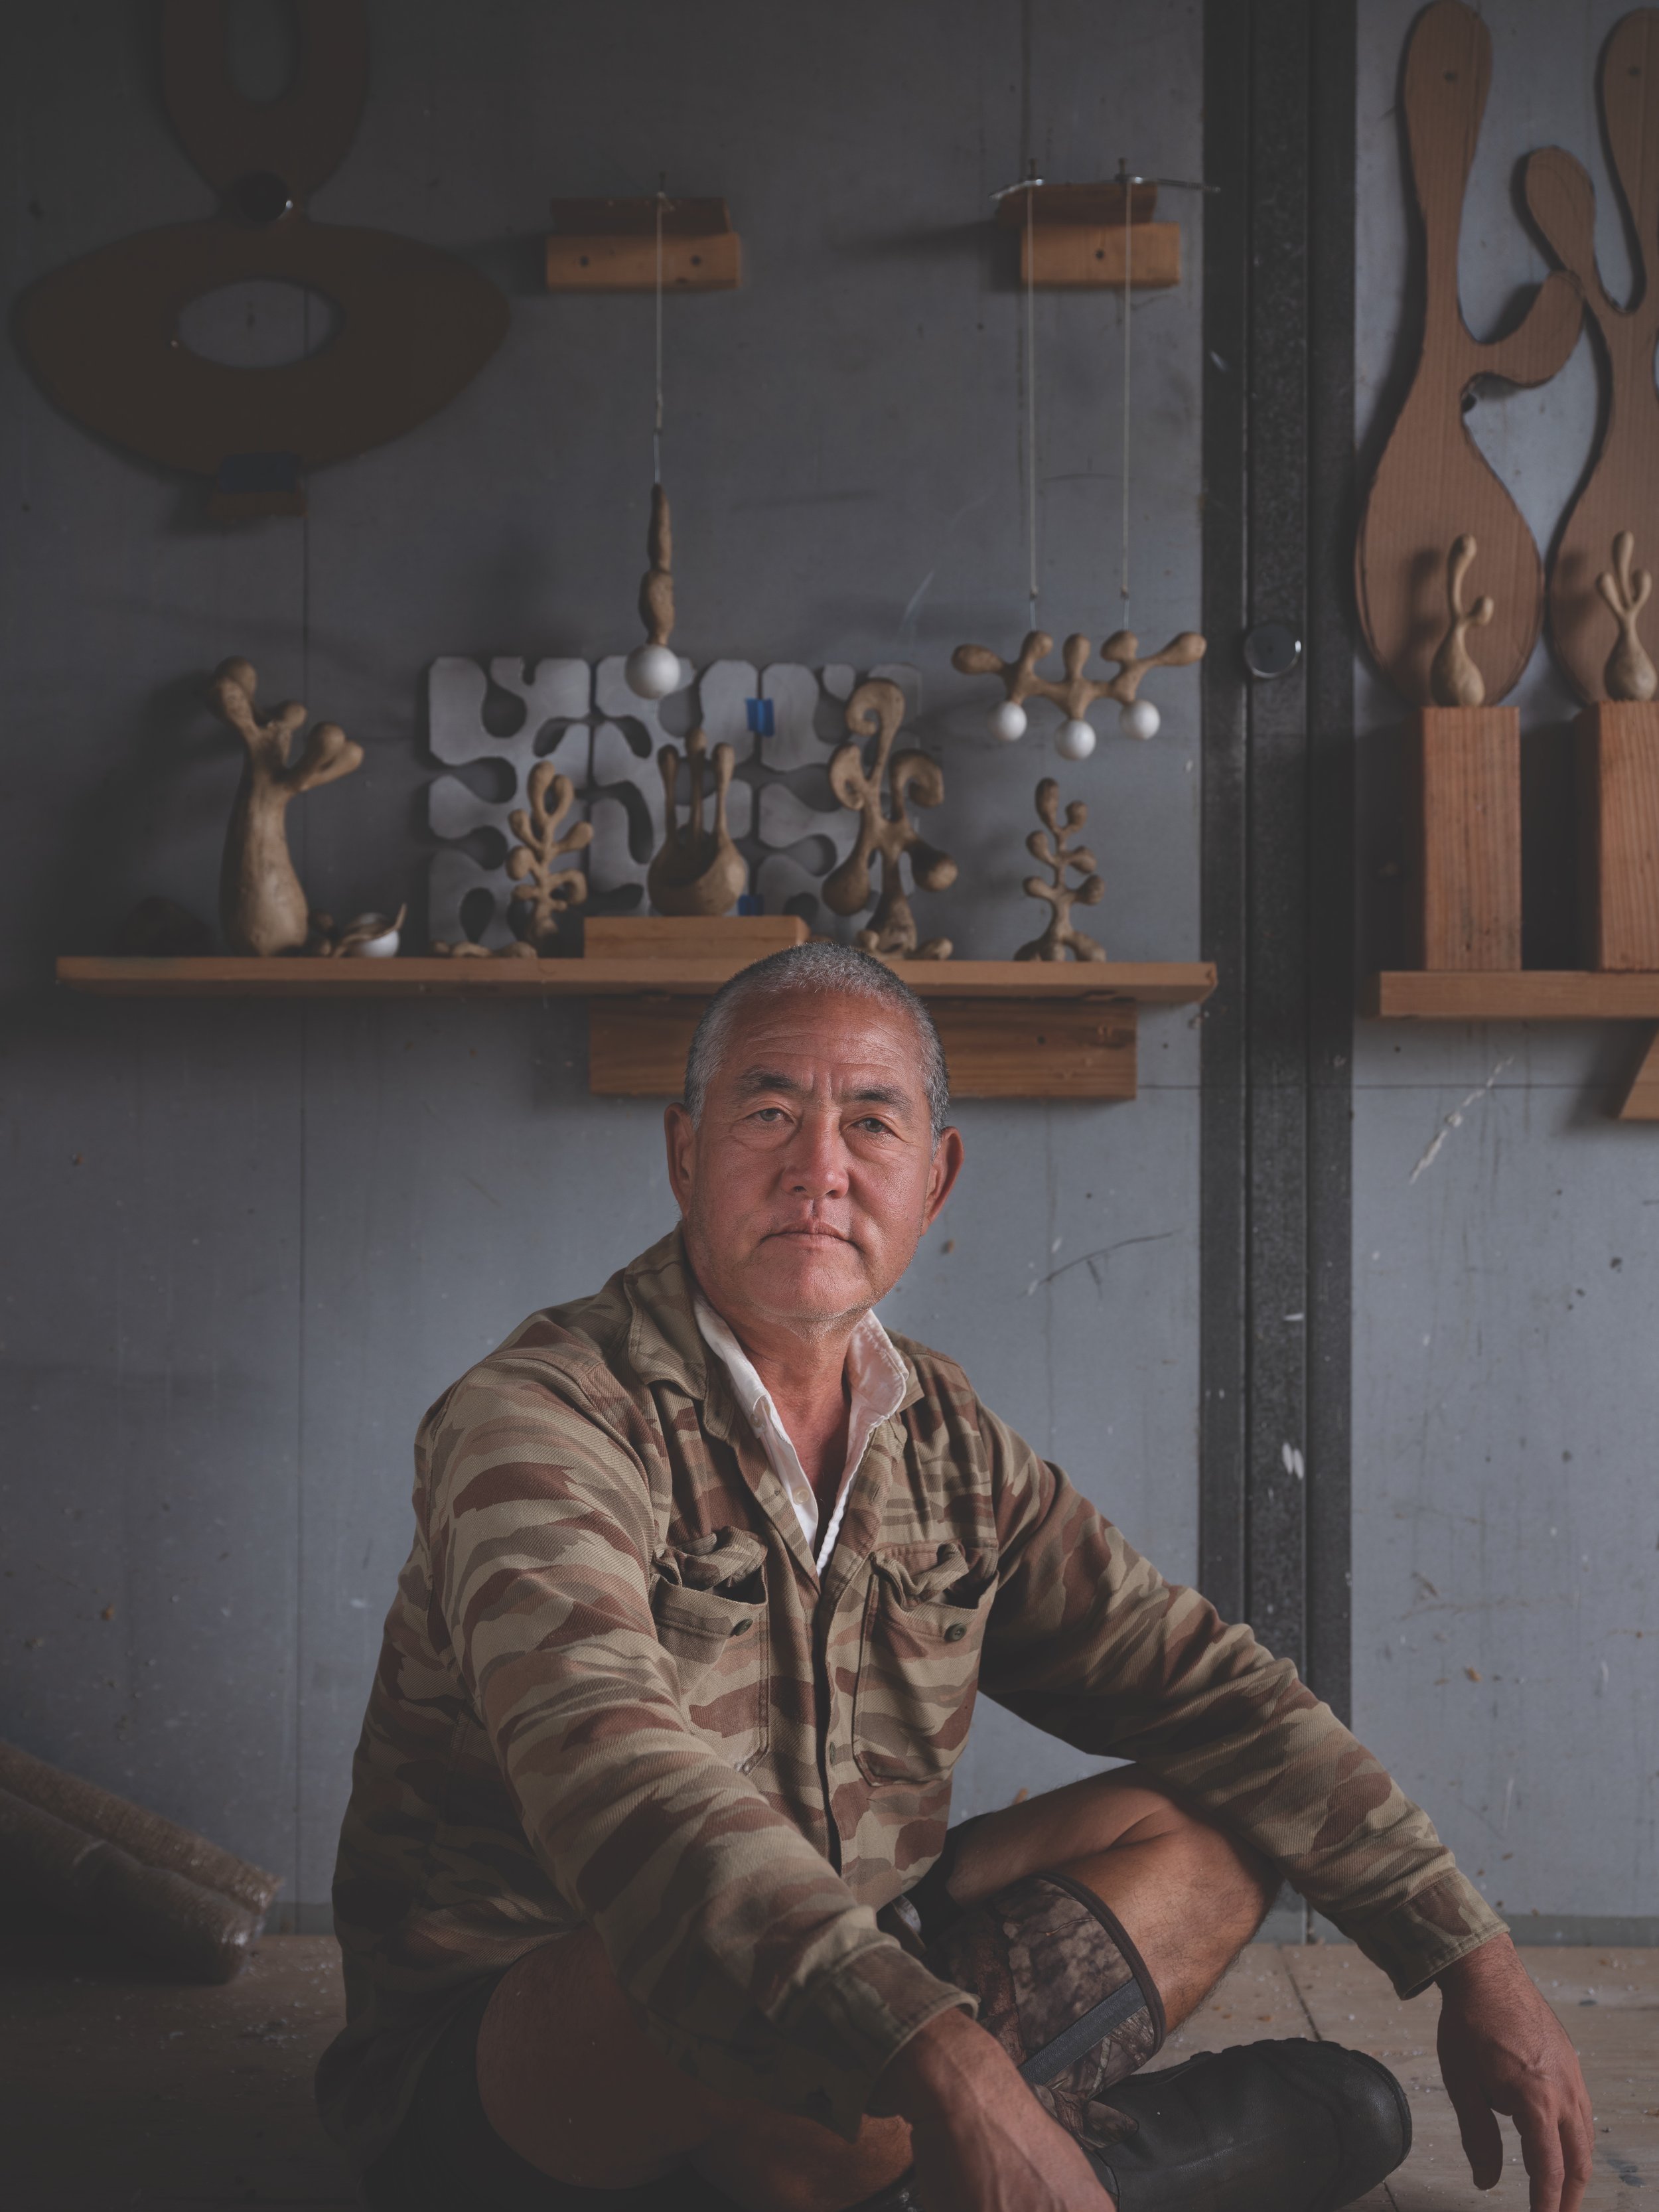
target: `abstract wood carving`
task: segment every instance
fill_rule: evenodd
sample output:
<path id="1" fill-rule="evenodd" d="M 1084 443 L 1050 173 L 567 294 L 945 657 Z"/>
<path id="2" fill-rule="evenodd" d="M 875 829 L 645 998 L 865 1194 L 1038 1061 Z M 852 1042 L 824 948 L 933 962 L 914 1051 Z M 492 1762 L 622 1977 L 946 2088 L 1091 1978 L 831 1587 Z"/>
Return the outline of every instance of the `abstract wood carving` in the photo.
<path id="1" fill-rule="evenodd" d="M 558 916 L 587 898 L 587 878 L 580 868 L 558 868 L 556 862 L 565 854 L 583 850 L 592 842 L 592 823 L 580 821 L 561 834 L 559 825 L 574 802 L 572 780 L 544 760 L 532 771 L 526 787 L 529 806 L 513 810 L 508 824 L 520 842 L 508 854 L 506 869 L 514 885 L 513 898 L 529 906 L 527 940 L 538 949 L 556 939 Z"/>
<path id="2" fill-rule="evenodd" d="M 1659 702 L 1607 700 L 1585 707 L 1577 721 L 1578 873 L 1583 959 L 1595 970 L 1659 971 Z"/>
<path id="3" fill-rule="evenodd" d="M 1611 696 L 1609 658 L 1617 653 L 1620 612 L 1599 586 L 1610 544 L 1634 527 L 1650 536 L 1659 507 L 1659 393 L 1655 382 L 1655 347 L 1659 344 L 1659 11 L 1642 9 L 1623 17 L 1607 40 L 1599 72 L 1602 115 L 1609 163 L 1626 214 L 1632 265 L 1632 304 L 1623 309 L 1608 296 L 1595 253 L 1595 190 L 1581 163 L 1559 147 L 1532 154 L 1523 173 L 1528 212 L 1553 255 L 1579 287 L 1607 368 L 1607 383 L 1601 440 L 1586 478 L 1559 533 L 1550 567 L 1549 602 L 1551 646 L 1569 681 L 1587 702 Z"/>
<path id="4" fill-rule="evenodd" d="M 1650 701 L 1659 688 L 1659 673 L 1640 642 L 1637 623 L 1652 592 L 1651 573 L 1633 568 L 1634 537 L 1626 530 L 1614 538 L 1613 569 L 1601 571 L 1596 578 L 1598 592 L 1617 624 L 1618 638 L 1603 672 L 1607 699 L 1626 702 Z"/>
<path id="5" fill-rule="evenodd" d="M 1431 702 L 1431 665 L 1444 629 L 1442 588 L 1446 546 L 1467 532 L 1480 547 L 1474 586 L 1496 605 L 1482 647 L 1487 698 L 1501 699 L 1518 679 L 1535 645 L 1543 612 L 1544 580 L 1536 547 L 1521 513 L 1465 428 L 1462 400 L 1475 380 L 1490 375 L 1524 387 L 1544 382 L 1561 368 L 1575 343 L 1582 312 L 1575 278 L 1558 271 L 1546 280 L 1517 329 L 1495 342 L 1478 343 L 1463 321 L 1458 295 L 1458 251 L 1463 197 L 1485 106 L 1491 71 L 1491 37 L 1480 18 L 1459 0 L 1437 0 L 1418 17 L 1407 46 L 1402 90 L 1413 178 L 1426 247 L 1422 346 L 1413 380 L 1371 484 L 1358 538 L 1355 578 L 1361 621 L 1372 656 L 1398 690 L 1415 705 Z"/>
<path id="6" fill-rule="evenodd" d="M 246 758 L 226 836 L 221 874 L 220 913 L 224 936 L 233 953 L 264 957 L 303 950 L 309 934 L 307 901 L 287 848 L 285 811 L 293 797 L 351 774 L 362 762 L 364 751 L 335 723 L 314 725 L 297 760 L 289 764 L 289 741 L 305 721 L 307 708 L 296 702 L 283 702 L 262 721 L 254 710 L 257 672 L 246 660 L 233 657 L 217 669 L 209 696 L 217 714 L 242 738 Z"/>
<path id="7" fill-rule="evenodd" d="M 1022 945 L 1013 956 L 1016 960 L 1064 961 L 1069 950 L 1080 961 L 1103 961 L 1106 957 L 1103 947 L 1073 926 L 1069 915 L 1073 904 L 1096 905 L 1103 896 L 1104 886 L 1091 851 L 1070 843 L 1072 833 L 1086 825 L 1087 804 L 1076 799 L 1067 804 L 1062 824 L 1059 810 L 1059 786 L 1054 778 L 1045 778 L 1037 784 L 1034 803 L 1046 830 L 1032 830 L 1025 842 L 1030 854 L 1049 870 L 1050 881 L 1037 876 L 1027 877 L 1023 886 L 1026 895 L 1047 902 L 1051 911 L 1042 936 Z M 1067 871 L 1076 871 L 1084 878 L 1075 885 L 1066 884 Z"/>
<path id="8" fill-rule="evenodd" d="M 951 957 L 952 941 L 941 936 L 919 943 L 915 921 L 903 887 L 902 863 L 908 854 L 915 888 L 927 891 L 943 890 L 957 880 L 955 859 L 927 843 L 908 817 L 906 805 L 932 806 L 943 800 L 943 777 L 938 764 L 919 750 L 908 750 L 893 756 L 891 748 L 905 712 L 903 695 L 896 683 L 878 678 L 860 685 L 847 703 L 846 720 L 849 732 L 878 733 L 874 759 L 867 771 L 858 738 L 839 747 L 829 765 L 830 783 L 842 805 L 860 815 L 857 842 L 847 859 L 824 880 L 824 902 L 839 915 L 860 913 L 871 898 L 870 860 L 878 854 L 882 862 L 881 893 L 870 924 L 854 940 L 861 950 L 896 957 L 941 961 Z M 883 809 L 884 781 L 890 811 Z"/>
<path id="9" fill-rule="evenodd" d="M 356 130 L 368 78 L 368 27 L 362 0 L 297 0 L 301 54 L 295 82 L 275 101 L 250 102 L 234 86 L 226 58 L 225 0 L 167 0 L 161 16 L 163 100 L 185 150 L 223 203 L 215 220 L 151 230 L 97 250 L 40 280 L 19 302 L 22 350 L 52 400 L 91 430 L 161 465 L 213 478 L 215 517 L 305 514 L 304 472 L 402 435 L 440 410 L 477 374 L 506 334 L 507 303 L 499 289 L 453 256 L 384 231 L 312 222 L 305 203 L 343 158 Z M 191 301 L 248 278 L 284 281 L 322 293 L 340 309 L 341 328 L 318 353 L 277 367 L 238 368 L 195 355 L 179 338 L 179 315 Z"/>
<path id="10" fill-rule="evenodd" d="M 1106 678 L 1091 678 L 1085 673 L 1093 649 L 1091 640 L 1078 633 L 1066 638 L 1062 652 L 1063 681 L 1039 675 L 1036 665 L 1054 649 L 1051 635 L 1037 629 L 1027 634 L 1016 661 L 1003 661 L 992 648 L 971 644 L 960 645 L 952 653 L 952 665 L 963 674 L 996 676 L 1003 684 L 1007 704 L 1020 708 L 1028 697 L 1041 697 L 1060 707 L 1070 722 L 1085 721 L 1091 708 L 1102 698 L 1112 698 L 1127 710 L 1136 706 L 1140 682 L 1155 667 L 1190 665 L 1203 658 L 1206 642 L 1200 633 L 1182 632 L 1157 653 L 1141 657 L 1136 634 L 1125 630 L 1112 634 L 1100 648 L 1102 659 L 1115 664 L 1115 673 Z"/>
<path id="11" fill-rule="evenodd" d="M 627 657 L 624 679 L 637 696 L 653 700 L 665 697 L 681 686 L 679 659 L 669 644 L 676 617 L 672 565 L 672 545 L 671 510 L 665 489 L 659 482 L 653 485 L 647 543 L 648 568 L 641 582 L 638 604 L 641 618 L 647 630 L 647 641 Z"/>
<path id="12" fill-rule="evenodd" d="M 1506 707 L 1449 708 L 1432 706 L 1416 712 L 1407 730 L 1409 964 L 1425 969 L 1518 969 L 1522 963 L 1520 749 L 1518 710 Z"/>
<path id="13" fill-rule="evenodd" d="M 731 744 L 719 744 L 713 751 L 713 820 L 709 829 L 703 827 L 705 772 L 709 764 L 705 732 L 699 726 L 688 735 L 686 748 L 690 788 L 687 822 L 682 829 L 678 820 L 678 787 L 681 755 L 672 744 L 659 749 L 658 759 L 664 785 L 665 833 L 663 844 L 652 860 L 646 882 L 650 902 L 660 915 L 673 916 L 726 915 L 747 886 L 747 866 L 732 839 L 727 823 L 727 798 L 736 757 Z"/>
<path id="14" fill-rule="evenodd" d="M 1465 532 L 1454 542 L 1447 559 L 1446 588 L 1449 627 L 1435 656 L 1431 670 L 1431 690 L 1434 704 L 1444 707 L 1478 708 L 1486 702 L 1485 682 L 1468 648 L 1468 632 L 1472 626 L 1485 628 L 1492 623 L 1495 605 L 1491 597 L 1483 595 L 1470 610 L 1464 607 L 1463 583 L 1478 550 L 1474 538 Z"/>

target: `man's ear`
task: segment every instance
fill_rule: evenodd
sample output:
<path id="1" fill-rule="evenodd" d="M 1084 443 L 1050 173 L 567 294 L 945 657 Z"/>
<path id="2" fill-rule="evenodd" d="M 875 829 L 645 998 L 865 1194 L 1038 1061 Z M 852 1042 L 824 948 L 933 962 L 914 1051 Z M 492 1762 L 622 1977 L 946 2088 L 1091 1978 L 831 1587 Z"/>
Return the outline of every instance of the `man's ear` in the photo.
<path id="1" fill-rule="evenodd" d="M 665 1108 L 664 1123 L 667 1164 L 671 1187 L 683 1216 L 688 1212 L 694 1176 L 696 1133 L 689 1112 L 683 1103 L 676 1102 Z"/>
<path id="2" fill-rule="evenodd" d="M 959 1130 L 951 1125 L 943 1131 L 934 1148 L 930 1170 L 923 1224 L 923 1233 L 931 1226 L 945 1202 L 961 1170 L 965 1152 Z"/>

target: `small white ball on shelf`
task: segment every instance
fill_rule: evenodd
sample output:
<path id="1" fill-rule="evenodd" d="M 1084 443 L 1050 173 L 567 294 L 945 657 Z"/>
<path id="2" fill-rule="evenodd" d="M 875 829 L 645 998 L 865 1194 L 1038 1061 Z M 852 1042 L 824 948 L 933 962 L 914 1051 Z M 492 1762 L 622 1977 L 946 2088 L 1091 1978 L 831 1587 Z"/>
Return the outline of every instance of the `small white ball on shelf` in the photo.
<path id="1" fill-rule="evenodd" d="M 1007 743 L 1018 742 L 1027 732 L 1028 717 L 1024 706 L 1012 700 L 1006 700 L 992 710 L 988 722 L 989 733 L 996 739 Z"/>
<path id="2" fill-rule="evenodd" d="M 1140 740 L 1149 740 L 1157 734 L 1161 720 L 1159 711 L 1150 700 L 1138 698 L 1122 706 L 1120 720 L 1121 730 L 1126 736 Z"/>
<path id="3" fill-rule="evenodd" d="M 629 688 L 636 696 L 649 700 L 663 699 L 681 687 L 681 669 L 678 655 L 667 645 L 647 643 L 638 647 L 627 657 L 623 673 Z"/>
<path id="4" fill-rule="evenodd" d="M 1097 741 L 1097 733 L 1087 720 L 1073 718 L 1066 720 L 1060 728 L 1055 738 L 1056 750 L 1067 760 L 1082 761 L 1092 755 Z"/>

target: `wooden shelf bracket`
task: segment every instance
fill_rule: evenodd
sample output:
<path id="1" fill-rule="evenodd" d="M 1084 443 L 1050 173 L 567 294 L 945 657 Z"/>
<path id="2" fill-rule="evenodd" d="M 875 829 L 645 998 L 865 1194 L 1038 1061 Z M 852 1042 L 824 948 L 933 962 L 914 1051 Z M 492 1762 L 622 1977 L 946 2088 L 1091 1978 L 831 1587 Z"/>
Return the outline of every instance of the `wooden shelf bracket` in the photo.
<path id="1" fill-rule="evenodd" d="M 550 205 L 556 228 L 545 240 L 545 284 L 549 291 L 584 292 L 653 291 L 657 282 L 657 198 L 554 200 Z M 690 292 L 736 289 L 741 283 L 741 245 L 724 198 L 665 201 L 662 215 L 662 280 L 665 291 Z"/>

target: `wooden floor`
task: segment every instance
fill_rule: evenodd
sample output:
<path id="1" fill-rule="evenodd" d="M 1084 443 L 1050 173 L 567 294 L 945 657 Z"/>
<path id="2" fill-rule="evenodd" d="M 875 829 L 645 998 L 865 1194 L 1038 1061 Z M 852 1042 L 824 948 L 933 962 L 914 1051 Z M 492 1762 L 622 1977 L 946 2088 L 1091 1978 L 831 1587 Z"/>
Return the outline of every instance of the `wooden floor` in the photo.
<path id="1" fill-rule="evenodd" d="M 81 1960 L 72 1972 L 43 1958 L 13 1962 L 0 1981 L 0 2189 L 9 2212 L 199 2212 L 204 2206 L 352 2206 L 354 2186 L 315 2121 L 309 2082 L 317 2056 L 334 2032 L 340 2004 L 337 1954 L 327 1938 L 267 1938 L 243 1978 L 224 1989 L 184 1989 Z M 1525 2212 L 1526 2190 L 1518 2160 L 1491 2197 L 1473 2191 L 1434 2061 L 1435 1997 L 1401 2007 L 1379 1973 L 1348 1947 L 1252 1947 L 1201 2012 L 1171 2039 L 1168 2056 L 1260 2038 L 1316 2034 L 1374 2051 L 1399 2074 L 1413 2101 L 1417 2144 L 1393 2183 L 1364 2201 L 1366 2212 Z M 1659 2212 L 1659 1952 L 1539 1948 L 1526 1957 L 1582 2052 L 1597 2108 L 1597 2156 L 1588 2212 Z"/>

